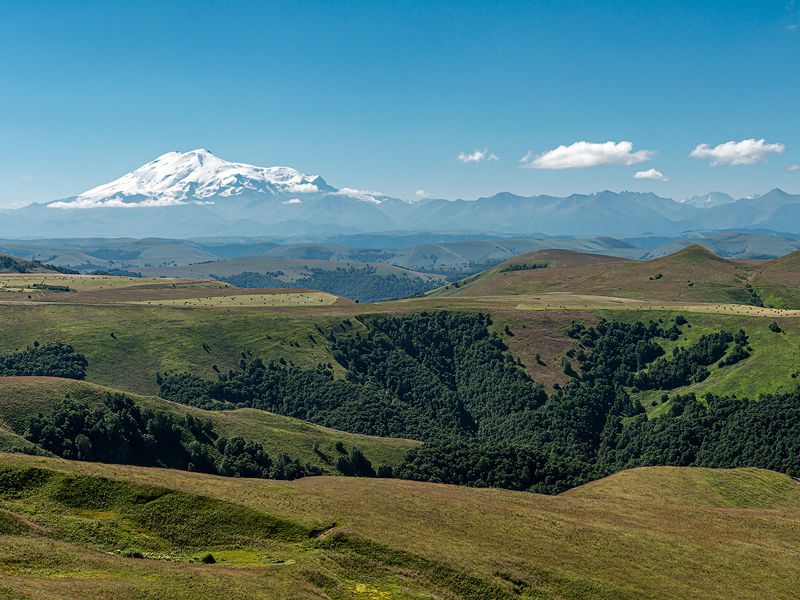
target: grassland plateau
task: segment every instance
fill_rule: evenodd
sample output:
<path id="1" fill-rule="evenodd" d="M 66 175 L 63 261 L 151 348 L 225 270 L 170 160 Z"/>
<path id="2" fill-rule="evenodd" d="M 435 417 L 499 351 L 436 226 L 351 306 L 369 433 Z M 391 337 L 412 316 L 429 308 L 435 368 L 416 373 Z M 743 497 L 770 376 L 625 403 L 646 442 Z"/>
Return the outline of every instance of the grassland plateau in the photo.
<path id="1" fill-rule="evenodd" d="M 24 451 L 0 455 L 0 598 L 212 598 L 224 594 L 232 598 L 793 598 L 800 595 L 800 485 L 789 463 L 756 458 L 736 469 L 696 467 L 722 460 L 706 446 L 680 442 L 671 458 L 646 453 L 654 443 L 668 445 L 688 431 L 715 440 L 709 419 L 728 396 L 732 438 L 768 440 L 768 432 L 754 431 L 746 405 L 793 409 L 800 361 L 800 259 L 793 254 L 775 260 L 727 260 L 696 246 L 648 262 L 550 249 L 523 255 L 417 298 L 366 304 L 309 289 L 241 288 L 214 279 L 75 275 L 46 269 L 0 275 L 0 355 L 7 366 L 53 343 L 67 344 L 87 360 L 84 380 L 29 374 L 0 377 L 0 449 Z M 147 414 L 167 415 L 185 431 L 201 421 L 221 439 L 241 438 L 274 457 L 284 452 L 323 475 L 283 481 L 58 458 L 31 435 L 31 419 L 53 415 L 66 400 L 100 411 L 110 395 L 123 397 Z M 491 472 L 495 463 L 473 465 L 468 452 L 487 447 L 500 456 L 527 446 L 568 443 L 589 455 L 593 475 L 553 488 L 554 496 L 499 488 L 481 479 L 448 486 L 424 469 L 451 450 L 458 439 L 470 468 Z M 360 408 L 398 409 L 435 389 L 473 416 L 452 439 L 444 406 L 421 429 L 401 428 L 381 435 L 366 413 L 348 425 L 347 412 L 309 413 L 266 399 L 272 381 L 302 398 L 312 375 L 331 389 L 366 398 Z M 537 421 L 571 423 L 558 408 L 583 397 L 589 406 L 607 390 L 611 399 L 588 435 L 579 427 L 566 443 L 534 428 Z M 382 477 L 344 477 L 336 456 L 357 447 L 372 465 L 390 468 Z M 603 365 L 631 360 L 625 348 L 603 347 L 608 363 L 593 359 L 613 333 L 633 337 L 646 357 L 613 374 Z M 496 394 L 492 378 L 536 399 L 524 407 L 477 402 Z M 165 382 L 182 381 L 198 392 L 169 399 Z M 791 453 L 796 435 L 786 422 L 777 452 Z M 674 369 L 706 351 L 711 359 L 683 375 Z M 426 331 L 441 313 L 467 316 Z M 484 379 L 469 380 L 466 367 L 486 363 Z M 538 490 L 552 483 L 536 455 Z M 396 477 L 409 472 L 417 482 Z"/>

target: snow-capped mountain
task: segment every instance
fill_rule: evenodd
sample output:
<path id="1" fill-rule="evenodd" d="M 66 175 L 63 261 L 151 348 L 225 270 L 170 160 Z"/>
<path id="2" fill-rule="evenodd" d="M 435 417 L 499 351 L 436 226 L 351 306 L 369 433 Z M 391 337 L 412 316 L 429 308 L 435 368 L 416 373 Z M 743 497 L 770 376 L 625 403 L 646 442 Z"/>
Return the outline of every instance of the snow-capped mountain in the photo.
<path id="1" fill-rule="evenodd" d="M 171 206 L 187 204 L 206 204 L 212 202 L 214 197 L 228 197 L 250 192 L 274 196 L 331 193 L 338 192 L 320 176 L 310 176 L 288 167 L 262 167 L 223 160 L 205 149 L 199 149 L 186 152 L 169 152 L 113 181 L 93 188 L 73 198 L 50 203 L 48 207 L 64 209 L 111 207 L 144 207 Z"/>
<path id="2" fill-rule="evenodd" d="M 290 167 L 262 167 L 223 160 L 205 149 L 186 152 L 169 152 L 109 183 L 100 185 L 77 196 L 11 210 L 0 210 L 0 237 L 158 237 L 327 235 L 389 231 L 425 231 L 517 234 L 590 235 L 674 234 L 687 231 L 756 228 L 800 234 L 800 197 L 775 189 L 761 196 L 736 200 L 725 194 L 713 193 L 679 202 L 650 193 L 604 191 L 566 196 L 519 196 L 505 192 L 474 200 L 449 200 L 432 198 L 411 202 L 345 186 L 335 188 L 319 176 L 307 175 Z"/>
<path id="3" fill-rule="evenodd" d="M 737 200 L 725 193 L 721 192 L 711 192 L 704 195 L 691 197 L 681 200 L 681 203 L 697 207 L 698 208 L 709 208 L 734 202 Z"/>

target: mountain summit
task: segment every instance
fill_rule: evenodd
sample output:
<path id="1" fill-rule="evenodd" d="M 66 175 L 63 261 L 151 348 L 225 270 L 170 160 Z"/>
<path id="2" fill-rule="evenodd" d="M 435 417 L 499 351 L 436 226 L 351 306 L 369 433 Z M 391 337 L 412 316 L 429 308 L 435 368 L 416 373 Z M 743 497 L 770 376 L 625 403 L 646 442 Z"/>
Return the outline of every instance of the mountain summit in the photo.
<path id="1" fill-rule="evenodd" d="M 199 149 L 186 152 L 169 152 L 115 180 L 86 191 L 76 197 L 51 203 L 51 209 L 151 206 L 170 206 L 186 204 L 204 204 L 212 202 L 212 197 L 229 197 L 251 192 L 273 196 L 318 193 L 332 193 L 338 191 L 318 176 L 310 176 L 288 167 L 260 167 L 248 164 L 231 162 L 222 159 L 205 149 Z"/>
<path id="2" fill-rule="evenodd" d="M 735 202 L 736 199 L 722 192 L 711 192 L 701 196 L 694 196 L 681 200 L 682 203 L 700 208 L 709 208 Z"/>

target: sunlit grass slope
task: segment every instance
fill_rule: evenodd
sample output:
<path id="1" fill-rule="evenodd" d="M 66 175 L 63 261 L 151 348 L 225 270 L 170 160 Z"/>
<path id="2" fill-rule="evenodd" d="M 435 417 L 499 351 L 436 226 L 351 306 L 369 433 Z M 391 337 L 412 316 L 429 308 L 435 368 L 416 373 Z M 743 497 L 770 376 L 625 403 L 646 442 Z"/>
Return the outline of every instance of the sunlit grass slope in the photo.
<path id="1" fill-rule="evenodd" d="M 317 326 L 324 328 L 340 321 L 313 315 L 290 318 L 260 309 L 251 310 L 215 308 L 191 308 L 127 305 L 11 305 L 0 307 L 0 326 L 4 330 L 0 342 L 0 353 L 8 353 L 37 341 L 59 341 L 71 344 L 90 361 L 86 378 L 97 383 L 143 393 L 156 393 L 155 374 L 187 370 L 205 377 L 215 377 L 214 364 L 222 372 L 237 367 L 243 350 L 268 359 L 284 358 L 299 365 L 312 366 L 333 361 L 326 340 L 319 334 Z"/>
<path id="2" fill-rule="evenodd" d="M 142 300 L 132 301 L 132 303 L 171 306 L 207 307 L 219 306 L 224 307 L 269 307 L 292 306 L 316 306 L 320 304 L 327 305 L 335 303 L 339 299 L 335 295 L 322 292 L 310 292 L 266 293 L 232 294 L 221 296 L 198 296 L 186 298 L 174 298 L 151 300 Z"/>
<path id="3" fill-rule="evenodd" d="M 659 467 L 627 471 L 555 497 L 490 489 L 485 490 L 393 480 L 324 477 L 285 482 L 232 479 L 164 470 L 82 463 L 18 455 L 0 455 L 0 584 L 5 594 L 33 598 L 102 597 L 149 598 L 560 598 L 795 598 L 800 592 L 800 548 L 796 543 L 800 522 L 800 484 L 783 475 L 756 469 L 718 470 Z M 196 561 L 210 551 L 217 564 L 201 564 Z M 133 550 L 143 553 L 144 559 L 124 558 Z"/>
<path id="4" fill-rule="evenodd" d="M 773 260 L 749 261 L 725 259 L 700 246 L 690 246 L 672 254 L 652 260 L 639 261 L 561 250 L 545 250 L 515 257 L 459 284 L 440 288 L 436 293 L 440 295 L 470 297 L 559 292 L 581 295 L 608 296 L 644 300 L 683 303 L 709 302 L 714 303 L 763 304 L 777 308 L 800 308 L 800 251 Z"/>
<path id="5" fill-rule="evenodd" d="M 129 394 L 139 405 L 179 416 L 187 414 L 213 422 L 216 433 L 225 437 L 238 436 L 261 443 L 272 457 L 284 452 L 304 462 L 315 464 L 328 473 L 336 473 L 335 462 L 339 454 L 336 448 L 337 441 L 343 443 L 346 448 L 359 447 L 374 466 L 399 464 L 408 450 L 416 446 L 418 442 L 395 438 L 383 438 L 342 432 L 296 419 L 256 409 L 243 409 L 227 411 L 208 411 L 173 403 L 157 397 Z M 30 444 L 22 438 L 29 416 L 50 412 L 54 404 L 67 396 L 94 405 L 101 404 L 106 394 L 115 390 L 86 382 L 44 377 L 0 377 L 0 447 L 24 447 Z"/>
<path id="6" fill-rule="evenodd" d="M 688 319 L 688 326 L 682 326 L 683 335 L 676 342 L 660 341 L 667 352 L 667 359 L 674 346 L 688 346 L 696 342 L 700 336 L 724 330 L 734 333 L 741 328 L 748 334 L 751 356 L 736 364 L 720 368 L 714 364 L 709 369 L 709 377 L 701 382 L 669 390 L 667 395 L 694 393 L 701 398 L 708 394 L 723 396 L 730 395 L 756 400 L 763 394 L 793 391 L 800 379 L 800 320 L 793 318 L 777 318 L 782 331 L 778 334 L 768 327 L 774 320 L 758 317 L 679 312 L 654 314 L 650 311 L 598 311 L 597 315 L 605 318 L 631 321 L 640 320 L 645 322 L 654 318 L 670 319 L 681 313 Z M 665 392 L 659 389 L 636 394 L 646 409 L 655 415 L 664 411 L 670 404 L 660 404 L 659 399 Z"/>
<path id="7" fill-rule="evenodd" d="M 755 268 L 751 263 L 722 259 L 701 246 L 691 246 L 673 254 L 650 261 L 638 261 L 559 250 L 542 251 L 516 257 L 490 270 L 461 286 L 443 290 L 445 294 L 468 296 L 518 294 L 536 292 L 564 292 L 679 302 L 730 302 L 748 304 L 752 298 L 746 287 Z M 543 268 L 518 268 L 524 266 L 547 265 Z"/>

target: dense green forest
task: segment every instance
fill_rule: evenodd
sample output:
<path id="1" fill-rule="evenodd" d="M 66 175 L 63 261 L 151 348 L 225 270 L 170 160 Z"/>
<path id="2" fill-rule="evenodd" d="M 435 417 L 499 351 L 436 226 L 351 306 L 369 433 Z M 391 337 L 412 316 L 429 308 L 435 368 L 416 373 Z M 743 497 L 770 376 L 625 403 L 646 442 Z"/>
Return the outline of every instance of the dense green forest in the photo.
<path id="1" fill-rule="evenodd" d="M 272 411 L 336 428 L 359 433 L 426 440 L 443 436 L 464 436 L 501 437 L 506 434 L 502 422 L 508 415 L 531 410 L 545 402 L 546 394 L 508 354 L 502 341 L 487 330 L 491 320 L 485 315 L 438 312 L 405 317 L 370 316 L 361 319 L 368 326 L 366 331 L 327 332 L 335 359 L 348 370 L 346 379 L 335 379 L 330 366 L 307 369 L 275 362 L 265 364 L 259 359 L 247 361 L 243 357 L 239 370 L 220 375 L 217 381 L 207 381 L 185 373 L 160 376 L 160 395 L 166 399 L 207 408 L 253 407 Z"/>
<path id="2" fill-rule="evenodd" d="M 374 302 L 416 296 L 439 286 L 439 282 L 432 280 L 424 280 L 418 277 L 404 274 L 399 276 L 393 273 L 386 275 L 379 274 L 375 267 L 365 265 L 361 267 L 338 268 L 334 270 L 327 270 L 319 268 L 311 268 L 308 275 L 289 282 L 279 278 L 285 274 L 281 271 L 264 273 L 246 272 L 236 275 L 214 278 L 242 288 L 310 288 L 346 297 L 361 302 Z"/>
<path id="3" fill-rule="evenodd" d="M 509 352 L 501 338 L 492 332 L 489 315 L 442 311 L 402 316 L 369 315 L 317 330 L 330 346 L 334 359 L 345 371 L 345 377 L 335 377 L 332 363 L 305 369 L 282 360 L 267 362 L 242 351 L 239 366 L 210 381 L 185 372 L 156 375 L 162 398 L 215 411 L 244 407 L 266 410 L 350 432 L 417 439 L 426 443 L 410 451 L 402 464 L 372 466 L 357 449 L 341 450 L 329 463 L 345 475 L 393 477 L 554 493 L 624 468 L 645 465 L 759 466 L 790 473 L 800 473 L 800 391 L 756 400 L 668 395 L 670 390 L 706 378 L 711 368 L 723 369 L 750 355 L 746 331 L 708 333 L 665 354 L 664 345 L 680 338 L 687 319 L 627 323 L 601 320 L 592 328 L 574 322 L 566 332 L 576 343 L 563 359 L 564 370 L 571 378 L 548 395 Z M 54 454 L 69 458 L 166 466 L 230 475 L 287 478 L 318 472 L 286 456 L 268 457 L 260 446 L 240 439 L 219 439 L 209 424 L 144 410 L 122 397 L 110 396 L 102 407 L 93 408 L 66 398 L 51 415 L 31 418 L 27 438 Z M 65 344 L 34 345 L 22 352 L 0 358 L 3 374 L 41 374 L 84 378 L 87 360 Z M 649 420 L 632 391 L 659 389 L 668 405 L 664 415 Z"/>
<path id="4" fill-rule="evenodd" d="M 88 362 L 85 356 L 77 353 L 71 346 L 60 343 L 50 343 L 43 345 L 35 343 L 24 350 L 0 357 L 0 376 L 42 376 L 61 377 L 75 379 L 84 379 Z"/>
<path id="5" fill-rule="evenodd" d="M 675 396 L 666 415 L 648 420 L 642 407 L 629 396 L 632 389 L 670 389 L 705 378 L 712 364 L 721 369 L 742 359 L 749 352 L 745 331 L 708 333 L 688 347 L 677 347 L 667 356 L 661 342 L 678 339 L 687 320 L 681 316 L 670 322 L 628 323 L 602 320 L 593 328 L 574 323 L 567 332 L 577 343 L 565 359 L 565 370 L 573 376 L 549 397 L 508 352 L 501 339 L 490 332 L 488 315 L 440 312 L 399 317 L 371 316 L 360 318 L 366 330 L 344 327 L 326 332 L 336 361 L 347 370 L 345 379 L 336 379 L 329 365 L 309 370 L 286 364 L 242 359 L 241 368 L 208 381 L 183 373 L 160 377 L 162 396 L 179 402 L 220 409 L 249 405 L 353 432 L 420 439 L 427 443 L 409 453 L 404 463 L 380 474 L 469 485 L 496 486 L 553 493 L 626 467 L 649 464 L 760 466 L 786 471 L 798 468 L 789 457 L 780 462 L 775 457 L 800 456 L 800 429 L 783 414 L 800 404 L 795 394 L 757 401 L 710 397 L 707 402 Z M 782 428 L 756 426 L 773 418 L 789 424 Z M 748 452 L 737 450 L 734 443 L 747 445 Z"/>

